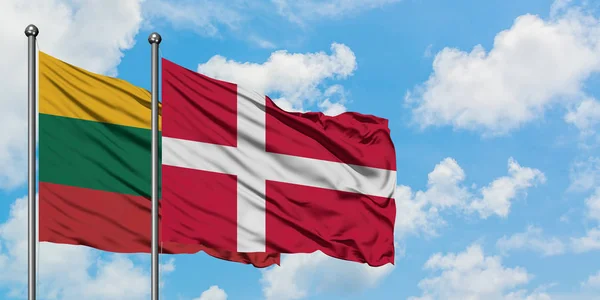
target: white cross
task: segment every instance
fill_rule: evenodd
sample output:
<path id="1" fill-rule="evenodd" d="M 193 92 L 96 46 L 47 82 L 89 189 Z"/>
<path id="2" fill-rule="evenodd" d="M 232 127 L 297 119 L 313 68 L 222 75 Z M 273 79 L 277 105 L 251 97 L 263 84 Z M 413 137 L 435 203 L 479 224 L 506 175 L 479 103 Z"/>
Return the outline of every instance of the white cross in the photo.
<path id="1" fill-rule="evenodd" d="M 281 154 L 265 152 L 266 137 L 265 124 L 266 101 L 265 96 L 242 88 L 238 86 L 237 107 L 237 147 L 226 146 L 166 137 L 162 136 L 162 164 L 172 166 L 233 175 L 237 175 L 237 252 L 266 252 L 266 212 L 265 189 L 266 181 L 273 181 L 383 197 L 393 197 L 396 184 L 396 171 L 361 166 Z"/>

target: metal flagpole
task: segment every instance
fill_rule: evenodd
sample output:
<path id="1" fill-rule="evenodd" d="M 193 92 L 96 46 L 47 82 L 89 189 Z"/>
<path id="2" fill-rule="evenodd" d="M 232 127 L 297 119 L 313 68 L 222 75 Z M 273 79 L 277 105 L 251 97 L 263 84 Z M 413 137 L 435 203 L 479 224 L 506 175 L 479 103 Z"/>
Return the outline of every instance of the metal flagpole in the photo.
<path id="1" fill-rule="evenodd" d="M 152 134 L 151 151 L 151 184 L 152 192 L 151 196 L 152 208 L 151 212 L 152 214 L 151 260 L 151 300 L 159 300 L 159 272 L 158 241 L 159 237 L 158 232 L 158 210 L 159 206 L 158 199 L 158 76 L 158 72 L 159 54 L 158 56 L 159 45 L 162 39 L 157 32 L 150 34 L 148 40 L 151 45 L 151 90 L 152 94 L 151 103 L 151 129 Z"/>
<path id="2" fill-rule="evenodd" d="M 32 24 L 26 27 L 25 34 L 28 39 L 28 300 L 36 300 L 36 252 L 37 238 L 36 233 L 37 229 L 36 214 L 36 113 L 36 45 L 36 38 L 39 32 L 38 28 Z"/>

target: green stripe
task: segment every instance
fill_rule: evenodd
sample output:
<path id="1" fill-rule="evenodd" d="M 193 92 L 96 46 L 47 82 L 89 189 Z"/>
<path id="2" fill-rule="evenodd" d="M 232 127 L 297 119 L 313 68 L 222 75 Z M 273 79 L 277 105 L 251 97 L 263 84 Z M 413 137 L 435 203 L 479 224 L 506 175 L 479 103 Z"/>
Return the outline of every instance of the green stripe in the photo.
<path id="1" fill-rule="evenodd" d="M 39 114 L 39 181 L 139 196 L 150 197 L 151 183 L 151 130 L 137 128 L 43 114 Z M 160 170 L 160 142 L 159 144 L 159 172 Z"/>

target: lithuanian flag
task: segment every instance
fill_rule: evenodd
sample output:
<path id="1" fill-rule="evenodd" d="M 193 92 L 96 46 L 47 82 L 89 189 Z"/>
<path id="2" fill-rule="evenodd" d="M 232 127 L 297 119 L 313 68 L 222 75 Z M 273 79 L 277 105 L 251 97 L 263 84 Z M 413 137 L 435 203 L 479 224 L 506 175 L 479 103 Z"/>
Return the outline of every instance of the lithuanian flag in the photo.
<path id="1" fill-rule="evenodd" d="M 87 246 L 107 251 L 125 253 L 150 252 L 151 236 L 151 94 L 146 90 L 122 80 L 92 73 L 59 60 L 39 51 L 39 241 Z M 259 268 L 279 263 L 279 255 L 262 253 L 233 253 L 201 246 L 159 242 L 164 253 L 194 253 L 202 250 L 215 257 L 231 261 L 251 263 Z M 159 116 L 159 129 L 162 120 Z"/>

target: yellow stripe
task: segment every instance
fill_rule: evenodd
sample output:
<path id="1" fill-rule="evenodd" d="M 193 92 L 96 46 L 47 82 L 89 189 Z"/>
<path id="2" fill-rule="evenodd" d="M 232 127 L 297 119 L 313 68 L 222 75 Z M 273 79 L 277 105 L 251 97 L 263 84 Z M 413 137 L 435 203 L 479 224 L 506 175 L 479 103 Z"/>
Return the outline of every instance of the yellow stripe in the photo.
<path id="1" fill-rule="evenodd" d="M 151 93 L 124 80 L 96 74 L 69 64 L 40 51 L 39 56 L 39 113 L 45 114 L 140 128 L 151 129 Z M 159 128 L 161 128 L 161 120 L 159 116 Z M 161 110 L 159 102 L 159 115 Z"/>

